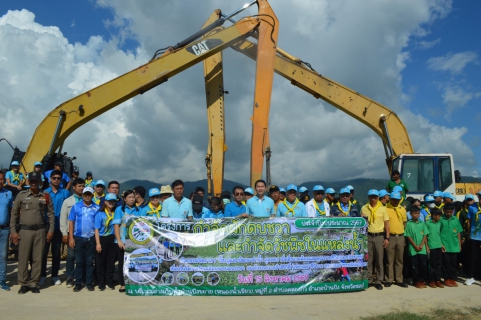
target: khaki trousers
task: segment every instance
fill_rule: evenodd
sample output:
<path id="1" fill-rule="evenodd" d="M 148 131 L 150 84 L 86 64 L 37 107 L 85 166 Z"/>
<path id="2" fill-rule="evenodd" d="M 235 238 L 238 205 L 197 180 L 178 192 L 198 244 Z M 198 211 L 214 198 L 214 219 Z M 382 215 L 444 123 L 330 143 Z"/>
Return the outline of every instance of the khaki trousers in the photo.
<path id="1" fill-rule="evenodd" d="M 20 238 L 19 243 L 18 266 L 18 283 L 22 286 L 37 287 L 40 277 L 43 252 L 46 242 L 46 229 L 36 230 L 28 230 L 20 229 L 19 234 Z M 28 280 L 28 264 L 31 256 L 32 260 L 31 280 Z"/>
<path id="2" fill-rule="evenodd" d="M 402 235 L 397 237 L 391 234 L 389 243 L 386 249 L 387 258 L 388 262 L 385 269 L 386 275 L 385 283 L 393 283 L 394 281 L 399 284 L 403 283 L 403 258 L 405 242 L 405 237 Z"/>
<path id="3" fill-rule="evenodd" d="M 368 269 L 367 267 L 368 275 L 368 279 L 369 284 L 373 283 L 380 284 L 384 277 L 384 265 L 383 261 L 384 257 L 384 247 L 383 249 L 384 236 L 382 235 L 374 236 L 368 235 Z"/>

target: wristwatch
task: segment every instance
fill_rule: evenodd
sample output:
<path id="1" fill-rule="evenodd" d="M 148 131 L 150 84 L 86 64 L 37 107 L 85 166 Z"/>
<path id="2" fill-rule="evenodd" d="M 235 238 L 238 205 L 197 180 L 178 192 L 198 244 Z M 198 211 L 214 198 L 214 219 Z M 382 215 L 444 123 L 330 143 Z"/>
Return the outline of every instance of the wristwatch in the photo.
<path id="1" fill-rule="evenodd" d="M 390 238 L 386 237 L 385 236 L 385 240 L 390 241 Z"/>

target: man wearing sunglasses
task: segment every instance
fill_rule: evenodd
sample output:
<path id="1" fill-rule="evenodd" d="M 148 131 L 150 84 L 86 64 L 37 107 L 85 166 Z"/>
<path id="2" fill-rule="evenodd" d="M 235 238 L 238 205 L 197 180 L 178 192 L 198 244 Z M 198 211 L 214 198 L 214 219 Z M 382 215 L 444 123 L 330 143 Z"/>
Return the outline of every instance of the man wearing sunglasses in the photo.
<path id="1" fill-rule="evenodd" d="M 50 175 L 50 187 L 44 190 L 49 196 L 54 208 L 55 220 L 54 234 L 52 240 L 46 243 L 43 254 L 41 276 L 39 283 L 40 287 L 44 285 L 46 280 L 47 258 L 48 253 L 51 249 L 52 255 L 52 282 L 55 286 L 61 284 L 58 274 L 60 267 L 61 250 L 62 240 L 62 234 L 60 228 L 60 219 L 61 211 L 64 200 L 70 197 L 70 192 L 61 187 L 62 172 L 58 170 L 54 170 Z"/>
<path id="2" fill-rule="evenodd" d="M 328 202 L 324 199 L 325 191 L 322 185 L 316 185 L 313 189 L 313 198 L 305 204 L 308 217 L 314 218 L 323 217 L 330 217 L 330 206 Z"/>
<path id="3" fill-rule="evenodd" d="M 245 192 L 244 194 L 244 189 L 240 186 L 235 186 L 233 189 L 232 193 L 234 196 L 234 201 L 231 202 L 225 206 L 224 213 L 224 217 L 237 217 L 239 216 L 244 217 L 248 217 L 247 213 L 246 212 L 246 208 L 242 201 L 244 200 Z"/>
<path id="4" fill-rule="evenodd" d="M 46 180 L 46 181 L 50 182 L 50 178 L 53 171 L 57 170 L 61 172 L 62 174 L 62 178 L 59 185 L 69 191 L 71 184 L 71 180 L 65 172 L 63 172 L 63 163 L 59 161 L 56 161 L 54 165 L 54 170 L 45 171 L 44 176 Z"/>

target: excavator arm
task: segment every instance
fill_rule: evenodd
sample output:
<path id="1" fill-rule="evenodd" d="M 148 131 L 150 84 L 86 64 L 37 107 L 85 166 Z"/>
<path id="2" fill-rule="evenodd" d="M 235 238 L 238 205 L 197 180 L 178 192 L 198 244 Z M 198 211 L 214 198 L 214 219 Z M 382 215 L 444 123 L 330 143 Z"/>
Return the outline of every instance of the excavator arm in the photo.
<path id="1" fill-rule="evenodd" d="M 146 92 L 186 69 L 232 45 L 233 43 L 246 38 L 261 24 L 258 17 L 249 17 L 241 20 L 237 23 L 199 41 L 194 41 L 201 36 L 196 34 L 182 42 L 186 45 L 179 48 L 179 44 L 170 49 L 163 55 L 119 77 L 86 92 L 60 105 L 50 112 L 37 128 L 27 149 L 22 161 L 25 167 L 29 168 L 33 167 L 34 162 L 43 159 L 45 155 L 50 155 L 61 146 L 67 137 L 75 130 L 89 121 L 129 99 Z"/>
<path id="2" fill-rule="evenodd" d="M 278 49 L 278 53 L 274 60 L 276 73 L 288 80 L 294 85 L 309 93 L 318 99 L 320 98 L 363 123 L 380 136 L 384 144 L 387 158 L 388 161 L 400 154 L 409 154 L 414 153 L 410 138 L 404 125 L 396 113 L 381 104 L 350 89 L 328 78 L 323 76 L 303 65 L 301 61 Z M 242 40 L 233 45 L 232 48 L 254 60 L 256 59 L 257 45 L 247 40 Z"/>

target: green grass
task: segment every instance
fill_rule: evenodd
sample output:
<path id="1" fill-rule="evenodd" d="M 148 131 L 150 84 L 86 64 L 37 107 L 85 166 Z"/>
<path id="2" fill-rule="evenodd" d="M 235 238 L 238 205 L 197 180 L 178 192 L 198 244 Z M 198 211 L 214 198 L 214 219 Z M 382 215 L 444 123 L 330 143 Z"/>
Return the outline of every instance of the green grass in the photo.
<path id="1" fill-rule="evenodd" d="M 402 311 L 392 312 L 381 315 L 367 317 L 363 317 L 360 319 L 369 320 L 448 320 L 464 320 L 479 319 L 481 316 L 481 307 L 476 308 L 458 309 L 435 309 L 428 313 L 424 314 L 416 314 L 409 312 L 400 312 Z"/>

